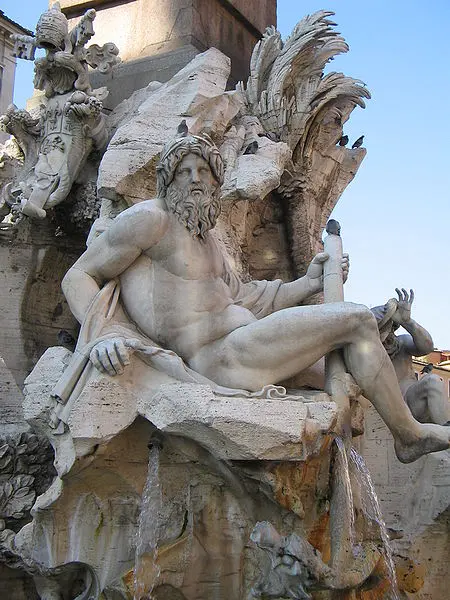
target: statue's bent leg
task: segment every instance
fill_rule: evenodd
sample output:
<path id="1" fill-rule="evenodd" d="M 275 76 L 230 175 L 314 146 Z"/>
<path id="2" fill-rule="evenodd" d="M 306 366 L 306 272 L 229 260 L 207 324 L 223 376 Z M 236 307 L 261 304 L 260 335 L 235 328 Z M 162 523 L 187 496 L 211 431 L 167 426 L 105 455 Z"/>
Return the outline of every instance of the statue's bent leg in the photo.
<path id="1" fill-rule="evenodd" d="M 190 362 L 191 367 L 220 384 L 231 387 L 256 390 L 269 383 L 276 383 L 292 376 L 311 365 L 332 350 L 343 347 L 346 366 L 365 395 L 372 403 L 394 436 L 397 455 L 402 462 L 410 462 L 425 453 L 449 448 L 449 429 L 441 426 L 418 423 L 413 417 L 402 396 L 393 366 L 380 341 L 376 321 L 367 307 L 350 303 L 333 303 L 323 305 L 288 308 L 236 329 L 225 337 L 203 348 Z"/>
<path id="2" fill-rule="evenodd" d="M 293 376 L 313 364 L 330 351 L 351 343 L 364 343 L 366 325 L 373 322 L 374 337 L 377 330 L 374 318 L 366 307 L 349 303 L 330 304 L 288 308 L 236 329 L 226 336 L 207 346 L 197 353 L 189 363 L 191 367 L 222 385 L 253 390 L 258 390 L 264 385 L 278 382 Z"/>

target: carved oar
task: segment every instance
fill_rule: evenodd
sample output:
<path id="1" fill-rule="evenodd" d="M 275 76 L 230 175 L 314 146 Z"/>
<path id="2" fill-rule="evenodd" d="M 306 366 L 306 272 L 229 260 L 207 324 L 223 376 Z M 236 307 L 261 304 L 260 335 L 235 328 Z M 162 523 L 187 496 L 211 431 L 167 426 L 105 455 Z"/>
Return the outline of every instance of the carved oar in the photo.
<path id="1" fill-rule="evenodd" d="M 331 566 L 335 572 L 341 572 L 345 570 L 352 557 L 353 505 L 346 461 L 345 448 L 335 448 L 332 482 L 332 494 L 330 512 Z M 325 361 L 325 389 L 337 405 L 338 415 L 335 431 L 338 436 L 347 437 L 351 433 L 350 416 L 350 405 L 345 383 L 346 369 L 340 349 L 327 354 Z M 333 219 L 327 222 L 326 230 L 327 234 L 324 241 L 324 251 L 329 254 L 329 258 L 324 264 L 324 303 L 340 302 L 344 301 L 342 262 L 343 251 L 339 223 Z"/>
<path id="2" fill-rule="evenodd" d="M 352 536 L 353 522 L 353 505 L 346 453 L 351 444 L 351 421 L 350 402 L 348 394 L 348 376 L 341 350 L 335 350 L 326 355 L 325 380 L 325 389 L 337 405 L 338 417 L 334 432 L 344 440 L 336 440 L 332 479 L 332 492 L 330 512 L 331 566 L 334 573 L 333 587 L 342 590 L 351 588 L 362 583 L 372 572 L 380 556 L 375 544 L 364 542 L 358 547 L 359 552 L 354 553 Z M 343 253 L 339 222 L 330 219 L 326 227 L 327 236 L 324 241 L 324 251 L 330 255 L 324 266 L 324 303 L 344 302 L 342 262 Z M 340 592 L 337 598 L 352 598 L 352 592 Z"/>
<path id="3" fill-rule="evenodd" d="M 348 444 L 343 444 L 342 449 L 335 447 L 332 481 L 332 491 L 330 513 L 331 567 L 335 573 L 342 573 L 347 570 L 353 556 L 352 530 L 353 526 L 353 505 L 345 449 Z M 337 435 L 348 439 L 351 429 L 350 403 L 345 384 L 346 370 L 341 350 L 335 350 L 327 355 L 325 359 L 325 390 L 337 405 L 337 412 L 338 416 L 335 428 Z M 324 265 L 323 274 L 323 290 L 325 303 L 336 302 L 344 302 L 344 282 L 342 270 L 342 248 L 341 227 L 337 221 L 330 219 L 327 224 L 326 230 L 327 234 L 324 241 L 324 250 L 330 256 Z"/>
<path id="4" fill-rule="evenodd" d="M 346 370 L 341 351 L 336 349 L 327 355 L 325 361 L 325 390 L 337 405 L 338 409 L 338 416 L 335 432 L 344 438 L 351 434 L 350 404 L 346 384 Z M 340 235 L 340 226 L 338 222 L 332 219 L 327 222 L 326 230 L 327 234 L 324 241 L 324 251 L 329 254 L 329 258 L 324 264 L 324 303 L 344 302 L 342 262 L 343 253 L 342 246 L 342 239 Z"/>

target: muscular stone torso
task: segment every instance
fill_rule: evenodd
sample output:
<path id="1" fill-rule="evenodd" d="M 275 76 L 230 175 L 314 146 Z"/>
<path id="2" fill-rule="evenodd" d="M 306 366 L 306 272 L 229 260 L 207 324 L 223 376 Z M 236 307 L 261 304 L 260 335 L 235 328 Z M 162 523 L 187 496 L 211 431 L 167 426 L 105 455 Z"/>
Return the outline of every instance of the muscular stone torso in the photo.
<path id="1" fill-rule="evenodd" d="M 166 214 L 167 228 L 160 242 L 143 252 L 139 258 L 120 275 L 123 304 L 132 321 L 150 338 L 164 347 L 175 351 L 187 362 L 200 349 L 234 330 L 255 320 L 254 315 L 245 308 L 235 305 L 229 288 L 224 279 L 224 264 L 223 257 L 212 235 L 208 234 L 205 241 L 194 239 L 183 225 L 171 214 Z"/>

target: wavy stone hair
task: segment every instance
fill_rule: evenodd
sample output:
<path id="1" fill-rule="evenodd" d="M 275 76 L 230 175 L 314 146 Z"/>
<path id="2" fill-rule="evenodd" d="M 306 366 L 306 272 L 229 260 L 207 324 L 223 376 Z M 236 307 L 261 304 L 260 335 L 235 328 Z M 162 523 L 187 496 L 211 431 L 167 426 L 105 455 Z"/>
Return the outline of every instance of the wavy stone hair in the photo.
<path id="1" fill-rule="evenodd" d="M 174 177 L 176 169 L 185 156 L 192 153 L 202 157 L 209 165 L 213 175 L 220 187 L 222 185 L 224 177 L 224 167 L 222 158 L 217 147 L 210 138 L 205 133 L 200 136 L 191 135 L 173 140 L 164 147 L 159 163 L 156 169 L 157 179 L 157 191 L 158 197 L 165 198 L 167 192 L 167 188 L 172 181 Z"/>

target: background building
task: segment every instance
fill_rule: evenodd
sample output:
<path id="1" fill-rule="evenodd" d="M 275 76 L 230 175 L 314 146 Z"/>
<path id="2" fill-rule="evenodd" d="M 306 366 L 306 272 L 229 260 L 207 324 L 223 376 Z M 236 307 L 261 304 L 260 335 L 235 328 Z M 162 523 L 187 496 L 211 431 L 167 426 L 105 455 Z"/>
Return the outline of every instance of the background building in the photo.
<path id="1" fill-rule="evenodd" d="M 419 379 L 422 368 L 431 362 L 434 366 L 433 373 L 439 376 L 444 382 L 447 396 L 450 400 L 450 350 L 442 350 L 437 349 L 425 356 L 419 357 L 413 360 L 414 369 Z"/>
<path id="2" fill-rule="evenodd" d="M 12 55 L 13 43 L 9 36 L 14 33 L 26 35 L 30 35 L 31 32 L 6 16 L 2 10 L 0 10 L 0 114 L 4 114 L 8 106 L 13 100 L 14 83 L 16 64 L 16 58 Z M 3 143 L 10 135 L 0 132 L 0 143 Z"/>

